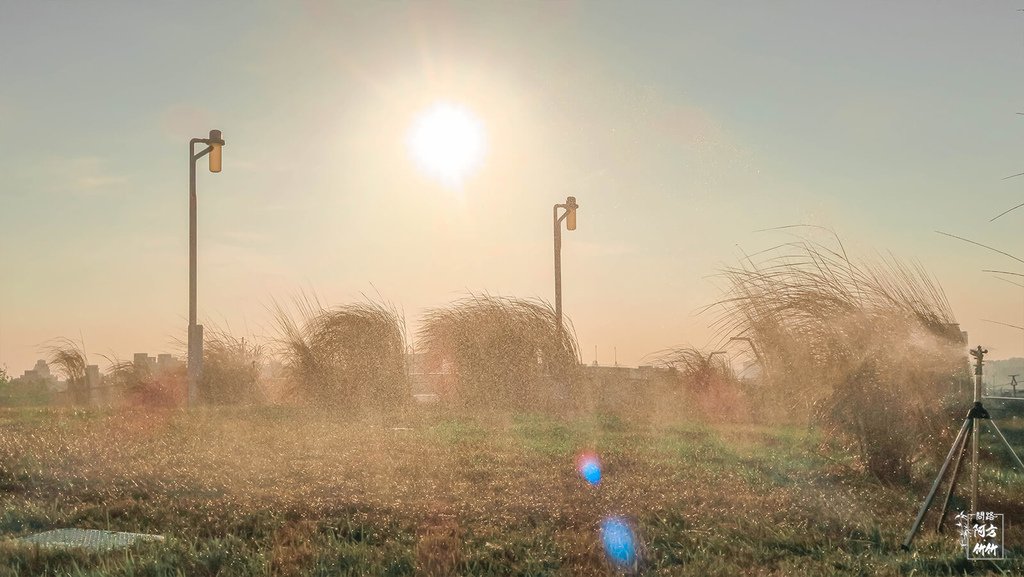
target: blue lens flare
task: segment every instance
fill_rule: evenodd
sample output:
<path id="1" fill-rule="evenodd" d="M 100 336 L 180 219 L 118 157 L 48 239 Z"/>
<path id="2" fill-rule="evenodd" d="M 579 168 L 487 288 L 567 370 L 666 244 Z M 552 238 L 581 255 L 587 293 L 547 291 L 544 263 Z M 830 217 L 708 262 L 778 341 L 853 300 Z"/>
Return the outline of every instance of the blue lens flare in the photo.
<path id="1" fill-rule="evenodd" d="M 636 546 L 634 532 L 628 523 L 623 518 L 613 517 L 603 520 L 601 527 L 601 537 L 605 551 L 611 561 L 617 565 L 625 567 L 633 566 L 636 560 Z"/>
<path id="2" fill-rule="evenodd" d="M 590 485 L 596 485 L 600 483 L 601 479 L 601 467 L 600 462 L 596 455 L 590 453 L 586 453 L 577 458 L 577 468 L 581 475 Z"/>
<path id="3" fill-rule="evenodd" d="M 590 484 L 595 485 L 599 483 L 601 479 L 601 471 L 598 463 L 594 462 L 587 462 L 582 466 L 581 471 L 583 476 Z"/>

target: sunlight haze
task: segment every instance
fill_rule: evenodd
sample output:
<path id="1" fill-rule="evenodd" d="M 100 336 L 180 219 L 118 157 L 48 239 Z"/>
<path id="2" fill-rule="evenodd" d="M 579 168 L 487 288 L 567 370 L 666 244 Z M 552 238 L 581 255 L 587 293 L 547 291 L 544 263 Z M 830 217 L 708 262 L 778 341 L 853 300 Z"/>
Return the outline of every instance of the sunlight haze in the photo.
<path id="1" fill-rule="evenodd" d="M 715 274 L 744 257 L 805 235 L 827 243 L 832 235 L 820 229 L 764 230 L 803 223 L 833 229 L 853 257 L 892 256 L 920 264 L 942 284 L 960 326 L 995 359 L 1024 355 L 1024 331 L 982 319 L 1024 326 L 1024 290 L 981 270 L 1024 272 L 1024 264 L 940 233 L 946 231 L 1020 256 L 1024 209 L 989 220 L 1024 200 L 1024 178 L 1000 180 L 1024 168 L 1024 98 L 1019 72 L 1024 60 L 1024 15 L 1015 3 L 449 2 L 94 2 L 7 2 L 0 11 L 0 268 L 0 366 L 17 376 L 43 357 L 38 345 L 58 336 L 84 341 L 86 352 L 128 358 L 136 352 L 181 354 L 188 314 L 188 140 L 223 130 L 223 172 L 198 171 L 198 321 L 257 338 L 273 336 L 269 303 L 309 290 L 331 305 L 378 295 L 402 308 L 413 335 L 421 313 L 472 291 L 553 301 L 551 206 L 575 195 L 579 203 L 578 230 L 562 233 L 563 307 L 578 336 L 584 361 L 637 366 L 650 354 L 675 345 L 712 346 L 711 316 L 699 312 L 723 295 Z"/>

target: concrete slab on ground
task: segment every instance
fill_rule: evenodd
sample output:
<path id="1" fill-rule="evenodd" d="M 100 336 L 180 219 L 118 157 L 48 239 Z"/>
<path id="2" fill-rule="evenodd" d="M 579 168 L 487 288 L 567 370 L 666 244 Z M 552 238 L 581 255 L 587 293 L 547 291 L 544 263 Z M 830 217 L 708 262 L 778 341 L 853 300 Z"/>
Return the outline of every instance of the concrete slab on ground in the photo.
<path id="1" fill-rule="evenodd" d="M 32 545 L 36 544 L 47 547 L 80 548 L 95 550 L 103 550 L 127 547 L 140 542 L 155 541 L 164 541 L 164 536 L 146 534 L 87 529 L 64 528 L 52 530 L 16 539 L 16 541 L 26 544 Z"/>

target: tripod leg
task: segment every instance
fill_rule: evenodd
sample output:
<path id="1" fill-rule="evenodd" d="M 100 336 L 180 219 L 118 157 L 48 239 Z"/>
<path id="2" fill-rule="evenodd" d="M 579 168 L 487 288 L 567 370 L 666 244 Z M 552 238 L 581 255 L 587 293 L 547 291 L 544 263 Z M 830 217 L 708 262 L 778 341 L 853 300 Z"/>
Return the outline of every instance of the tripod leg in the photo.
<path id="1" fill-rule="evenodd" d="M 948 488 L 936 526 L 936 532 L 943 532 L 943 523 L 947 513 L 950 500 L 954 491 L 963 457 L 966 452 L 966 448 L 968 440 L 971 435 L 971 428 L 969 427 L 962 439 L 958 439 L 960 442 L 957 457 L 950 480 Z"/>
<path id="2" fill-rule="evenodd" d="M 979 462 L 978 443 L 979 424 L 977 420 L 973 420 L 973 431 L 971 439 L 972 452 L 971 475 L 971 519 L 975 518 L 977 511 L 978 498 L 977 500 L 978 490 Z"/>
<path id="3" fill-rule="evenodd" d="M 1024 473 L 1024 463 L 1016 453 L 1006 438 L 996 424 L 994 420 L 988 419 L 994 429 L 1005 444 L 1021 468 L 1020 470 L 1023 475 Z"/>
<path id="4" fill-rule="evenodd" d="M 908 550 L 911 543 L 921 524 L 924 517 L 936 494 L 938 487 L 952 459 L 957 447 L 973 419 L 967 418 L 964 422 L 929 492 L 911 529 L 901 547 L 903 550 Z"/>

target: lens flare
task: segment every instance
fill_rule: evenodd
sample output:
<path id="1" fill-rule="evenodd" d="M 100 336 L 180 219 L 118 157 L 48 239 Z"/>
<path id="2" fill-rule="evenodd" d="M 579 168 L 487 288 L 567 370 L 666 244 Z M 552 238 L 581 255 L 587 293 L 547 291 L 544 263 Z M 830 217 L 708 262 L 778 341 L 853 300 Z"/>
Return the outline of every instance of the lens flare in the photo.
<path id="1" fill-rule="evenodd" d="M 600 483 L 601 479 L 601 470 L 600 461 L 596 455 L 592 453 L 583 453 L 577 459 L 577 469 L 585 480 L 592 485 L 596 485 Z"/>
<path id="2" fill-rule="evenodd" d="M 603 520 L 601 527 L 601 537 L 606 554 L 613 563 L 621 567 L 633 567 L 636 561 L 636 546 L 634 533 L 627 521 L 619 517 L 614 517 Z"/>

